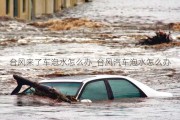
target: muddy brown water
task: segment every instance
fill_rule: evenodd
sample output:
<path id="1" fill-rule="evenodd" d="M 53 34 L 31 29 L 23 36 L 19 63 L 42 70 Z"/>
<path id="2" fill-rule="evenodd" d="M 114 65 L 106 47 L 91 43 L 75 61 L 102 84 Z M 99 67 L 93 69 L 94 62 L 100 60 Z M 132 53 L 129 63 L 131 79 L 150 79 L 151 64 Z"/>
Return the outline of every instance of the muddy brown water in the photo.
<path id="1" fill-rule="evenodd" d="M 121 119 L 136 120 L 146 119 L 150 120 L 155 119 L 162 120 L 166 119 L 171 120 L 178 120 L 180 116 L 180 47 L 176 46 L 172 47 L 166 47 L 162 49 L 155 49 L 152 47 L 136 45 L 138 39 L 147 35 L 154 35 L 154 30 L 167 24 L 173 22 L 179 22 L 180 18 L 180 4 L 179 0 L 153 0 L 149 1 L 145 0 L 94 0 L 93 2 L 81 5 L 77 7 L 65 10 L 61 13 L 56 13 L 54 18 L 71 18 L 75 17 L 86 18 L 103 23 L 108 25 L 108 27 L 90 29 L 86 28 L 81 28 L 77 30 L 61 31 L 50 31 L 46 28 L 38 28 L 16 21 L 0 21 L 0 117 L 1 120 L 12 120 L 17 119 L 22 120 L 27 119 L 41 120 L 46 119 L 50 120 L 85 119 Z M 49 99 L 32 96 L 11 96 L 9 95 L 16 85 L 12 77 L 14 73 L 28 78 L 35 81 L 46 79 L 48 77 L 55 77 L 63 75 L 86 74 L 104 74 L 113 74 L 126 75 L 134 78 L 142 82 L 159 91 L 171 92 L 175 97 L 169 98 L 157 98 L 123 99 L 115 101 L 109 101 L 97 102 L 89 104 L 83 104 L 79 103 L 70 105 L 65 103 L 57 103 Z M 174 38 L 180 35 L 179 31 L 171 31 Z M 55 60 L 66 60 L 67 61 L 57 66 Z M 29 64 L 29 61 L 33 61 L 33 64 Z M 163 27 L 167 33 L 167 28 Z"/>

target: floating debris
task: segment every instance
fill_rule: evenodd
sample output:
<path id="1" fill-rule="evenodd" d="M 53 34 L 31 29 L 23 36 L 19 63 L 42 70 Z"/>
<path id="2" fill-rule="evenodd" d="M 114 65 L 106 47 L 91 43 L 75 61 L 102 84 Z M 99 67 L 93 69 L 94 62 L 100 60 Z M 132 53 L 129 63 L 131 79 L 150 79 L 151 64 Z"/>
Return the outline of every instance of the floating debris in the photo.
<path id="1" fill-rule="evenodd" d="M 171 33 L 168 33 L 168 34 L 160 30 L 156 32 L 156 36 L 150 37 L 148 35 L 146 39 L 142 39 L 139 44 L 144 45 L 153 45 L 165 43 L 169 43 L 173 41 L 172 36 L 171 38 Z"/>
<path id="2" fill-rule="evenodd" d="M 21 89 L 23 85 L 27 85 L 33 87 L 35 89 L 35 93 L 33 94 L 40 96 L 45 96 L 50 98 L 53 99 L 57 100 L 59 102 L 64 102 L 62 101 L 70 103 L 73 102 L 77 102 L 77 100 L 72 96 L 67 96 L 63 94 L 59 91 L 56 90 L 56 89 L 45 86 L 40 84 L 36 82 L 33 82 L 29 80 L 19 76 L 15 75 L 13 75 L 14 79 L 16 80 L 18 85 L 17 86 L 12 92 L 11 95 L 15 95 L 18 94 L 18 93 Z"/>

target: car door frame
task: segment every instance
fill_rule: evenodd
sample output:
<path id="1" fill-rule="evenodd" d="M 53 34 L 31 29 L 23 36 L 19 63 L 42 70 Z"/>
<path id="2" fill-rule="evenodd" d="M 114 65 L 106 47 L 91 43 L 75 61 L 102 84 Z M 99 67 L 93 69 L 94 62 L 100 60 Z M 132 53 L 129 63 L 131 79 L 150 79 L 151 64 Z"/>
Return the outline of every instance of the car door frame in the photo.
<path id="1" fill-rule="evenodd" d="M 81 99 L 80 98 L 86 86 L 90 83 L 99 81 L 103 81 L 105 85 L 107 94 L 108 96 L 108 100 L 114 100 L 115 99 L 113 93 L 112 89 L 108 81 L 111 79 L 114 79 L 117 80 L 115 79 L 119 80 L 117 79 L 125 80 L 130 83 L 140 91 L 141 98 L 142 97 L 147 97 L 147 95 L 136 85 L 132 82 L 127 79 L 123 78 L 117 78 L 119 77 L 115 78 L 105 78 L 97 79 L 90 81 L 89 81 L 83 85 L 82 86 L 83 88 L 78 92 L 79 94 L 78 93 L 77 99 Z"/>
<path id="2" fill-rule="evenodd" d="M 124 78 L 120 78 L 116 77 L 118 78 L 108 78 L 106 79 L 108 86 L 109 88 L 110 86 L 109 90 L 110 88 L 113 99 L 117 99 L 115 98 L 114 97 L 113 92 L 111 87 L 109 83 L 109 82 L 111 79 L 116 80 L 124 80 L 128 82 L 134 86 L 134 87 L 138 89 L 140 93 L 140 97 L 143 98 L 143 97 L 147 97 L 147 96 L 139 87 L 129 80 Z"/>
<path id="3" fill-rule="evenodd" d="M 79 98 L 81 97 L 83 92 L 88 84 L 99 81 L 103 81 L 106 89 L 108 100 L 112 100 L 113 99 L 112 96 L 112 92 L 110 87 L 108 83 L 107 84 L 107 80 L 103 78 L 104 79 L 97 79 L 90 81 L 89 81 L 82 86 L 83 87 L 79 92 L 78 97 L 77 95 L 77 99 L 81 99 Z"/>

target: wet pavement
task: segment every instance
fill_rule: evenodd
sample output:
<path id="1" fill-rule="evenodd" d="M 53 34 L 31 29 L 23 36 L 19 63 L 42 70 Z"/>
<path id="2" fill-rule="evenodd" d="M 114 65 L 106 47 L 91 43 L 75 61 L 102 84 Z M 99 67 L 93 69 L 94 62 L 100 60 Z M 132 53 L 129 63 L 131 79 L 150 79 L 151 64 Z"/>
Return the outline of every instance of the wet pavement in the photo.
<path id="1" fill-rule="evenodd" d="M 0 21 L 0 105 L 1 110 L 0 114 L 3 120 L 22 119 L 33 119 L 37 120 L 46 119 L 52 120 L 65 119 L 119 119 L 119 118 L 131 120 L 132 119 L 155 119 L 162 120 L 167 119 L 174 120 L 178 120 L 180 116 L 180 69 L 180 46 L 174 46 L 162 47 L 158 50 L 153 47 L 137 45 L 139 39 L 149 36 L 153 36 L 156 29 L 162 28 L 169 33 L 168 23 L 180 22 L 180 2 L 177 0 L 152 0 L 149 2 L 146 0 L 125 0 L 94 0 L 93 2 L 81 5 L 77 7 L 65 10 L 60 13 L 56 13 L 54 19 L 74 18 L 75 17 L 88 19 L 106 25 L 99 28 L 94 28 L 80 27 L 77 29 L 54 31 L 47 28 L 38 28 L 25 23 L 12 20 L 8 21 Z M 116 74 L 129 76 L 142 82 L 159 91 L 164 91 L 173 93 L 174 97 L 170 98 L 158 98 L 136 99 L 124 99 L 116 101 L 105 101 L 101 103 L 81 104 L 75 104 L 71 105 L 64 103 L 56 103 L 52 100 L 30 96 L 29 97 L 13 96 L 9 95 L 16 85 L 12 77 L 14 73 L 28 78 L 35 81 L 43 80 L 48 77 L 55 77 L 63 75 L 90 74 Z M 174 31 L 170 29 L 173 37 L 175 41 L 179 42 L 178 36 L 180 35 L 180 31 Z M 58 65 L 56 60 L 60 60 Z M 44 21 L 42 18 L 40 21 Z"/>

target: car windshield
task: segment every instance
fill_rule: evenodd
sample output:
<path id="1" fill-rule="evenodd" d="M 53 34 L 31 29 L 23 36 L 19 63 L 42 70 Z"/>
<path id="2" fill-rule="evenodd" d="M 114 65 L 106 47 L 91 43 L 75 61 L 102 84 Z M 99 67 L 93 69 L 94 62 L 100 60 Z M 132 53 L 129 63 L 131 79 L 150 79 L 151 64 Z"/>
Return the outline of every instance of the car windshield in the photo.
<path id="1" fill-rule="evenodd" d="M 45 82 L 47 83 L 39 83 L 42 85 L 48 86 L 54 88 L 62 93 L 66 95 L 75 96 L 79 89 L 81 85 L 81 83 L 79 82 L 52 82 L 54 83 L 50 82 Z"/>
<path id="2" fill-rule="evenodd" d="M 50 82 L 46 82 L 44 83 L 39 83 L 42 85 L 48 86 L 52 88 L 54 88 L 62 93 L 66 95 L 75 96 L 79 89 L 82 83 L 78 82 L 52 82 L 54 83 Z M 35 90 L 33 87 L 30 87 L 23 92 L 28 95 L 34 94 Z"/>

